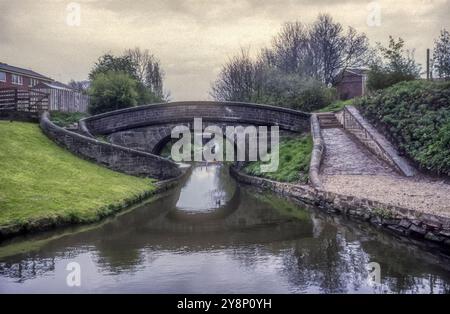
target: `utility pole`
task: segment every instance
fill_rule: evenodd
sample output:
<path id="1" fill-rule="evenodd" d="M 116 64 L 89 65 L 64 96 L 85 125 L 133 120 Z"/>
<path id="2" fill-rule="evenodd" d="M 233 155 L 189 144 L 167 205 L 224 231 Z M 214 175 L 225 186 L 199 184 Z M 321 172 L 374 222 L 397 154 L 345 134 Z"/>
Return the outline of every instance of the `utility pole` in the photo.
<path id="1" fill-rule="evenodd" d="M 430 70 L 430 49 L 427 49 L 427 58 L 426 62 L 427 74 L 427 80 L 430 80 L 431 79 Z"/>

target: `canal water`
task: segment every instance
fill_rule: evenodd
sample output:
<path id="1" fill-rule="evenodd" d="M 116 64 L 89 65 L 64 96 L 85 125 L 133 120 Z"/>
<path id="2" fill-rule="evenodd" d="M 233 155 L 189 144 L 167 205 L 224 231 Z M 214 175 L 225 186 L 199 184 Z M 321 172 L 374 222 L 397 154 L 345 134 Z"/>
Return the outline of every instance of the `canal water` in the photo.
<path id="1" fill-rule="evenodd" d="M 0 293 L 47 292 L 57 293 L 106 292 L 130 293 L 135 292 L 164 293 L 439 293 L 450 292 L 450 261 L 436 251 L 424 249 L 407 240 L 377 230 L 370 225 L 323 213 L 320 209 L 311 208 L 247 186 L 240 186 L 229 176 L 227 166 L 220 164 L 197 164 L 180 187 L 98 224 L 58 230 L 37 235 L 16 238 L 0 244 Z M 79 282 L 73 279 L 75 268 L 73 262 L 79 265 Z M 375 267 L 368 271 L 370 263 L 379 263 L 379 283 Z"/>

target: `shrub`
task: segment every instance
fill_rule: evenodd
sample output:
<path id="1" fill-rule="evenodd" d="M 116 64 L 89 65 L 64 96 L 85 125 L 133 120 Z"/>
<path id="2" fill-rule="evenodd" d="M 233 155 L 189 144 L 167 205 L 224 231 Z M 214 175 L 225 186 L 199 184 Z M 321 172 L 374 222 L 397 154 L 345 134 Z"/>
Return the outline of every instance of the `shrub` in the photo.
<path id="1" fill-rule="evenodd" d="M 377 92 L 374 96 L 357 99 L 354 104 L 359 106 L 363 114 L 377 126 L 386 135 L 397 144 L 400 149 L 421 167 L 438 174 L 445 174 L 450 175 L 450 82 L 409 81 L 397 84 L 385 90 Z"/>
<path id="2" fill-rule="evenodd" d="M 420 67 L 414 60 L 413 52 L 404 49 L 404 41 L 400 37 L 396 43 L 395 39 L 390 35 L 388 47 L 378 46 L 378 54 L 372 62 L 368 76 L 367 86 L 369 90 L 374 91 L 386 88 L 400 82 L 414 80 L 420 78 Z"/>
<path id="3" fill-rule="evenodd" d="M 264 79 L 259 83 L 259 87 L 257 92 L 251 100 L 258 103 L 262 103 L 310 112 L 322 108 L 332 102 L 336 99 L 336 92 L 334 88 L 328 88 L 322 83 L 314 79 L 300 76 L 297 74 L 286 74 L 274 69 L 266 69 L 264 75 Z"/>
<path id="4" fill-rule="evenodd" d="M 52 111 L 50 116 L 52 121 L 53 122 L 57 125 L 61 127 L 66 127 L 79 121 L 79 120 L 88 116 L 88 114 L 79 112 L 68 112 Z"/>
<path id="5" fill-rule="evenodd" d="M 91 98 L 89 108 L 89 112 L 92 114 L 96 114 L 131 107 L 136 106 L 139 96 L 137 89 L 137 82 L 126 73 L 109 71 L 110 72 L 97 74 L 93 80 L 89 92 Z"/>

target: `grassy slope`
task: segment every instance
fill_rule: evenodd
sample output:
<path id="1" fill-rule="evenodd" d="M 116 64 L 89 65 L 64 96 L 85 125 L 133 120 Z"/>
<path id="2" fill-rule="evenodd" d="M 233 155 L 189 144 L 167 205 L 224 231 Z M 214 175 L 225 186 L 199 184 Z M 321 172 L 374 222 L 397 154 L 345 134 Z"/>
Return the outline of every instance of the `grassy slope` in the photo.
<path id="1" fill-rule="evenodd" d="M 420 80 L 399 83 L 382 91 L 377 92 L 372 96 L 359 99 L 355 103 L 364 115 L 397 145 L 399 149 L 423 168 L 435 173 L 450 175 L 450 82 L 432 82 Z"/>
<path id="2" fill-rule="evenodd" d="M 280 144 L 279 153 L 279 166 L 276 172 L 261 173 L 260 168 L 261 162 L 257 161 L 255 162 L 251 162 L 244 168 L 244 172 L 253 175 L 284 182 L 299 182 L 306 183 L 307 181 L 312 149 L 312 138 L 309 136 L 298 137 L 282 140 Z"/>
<path id="3" fill-rule="evenodd" d="M 56 145 L 43 135 L 36 124 L 0 121 L 0 226 L 22 225 L 35 222 L 40 219 L 48 219 L 55 222 L 84 222 L 93 221 L 115 210 L 128 200 L 136 196 L 151 192 L 155 187 L 151 180 L 134 177 L 115 172 L 78 158 Z"/>

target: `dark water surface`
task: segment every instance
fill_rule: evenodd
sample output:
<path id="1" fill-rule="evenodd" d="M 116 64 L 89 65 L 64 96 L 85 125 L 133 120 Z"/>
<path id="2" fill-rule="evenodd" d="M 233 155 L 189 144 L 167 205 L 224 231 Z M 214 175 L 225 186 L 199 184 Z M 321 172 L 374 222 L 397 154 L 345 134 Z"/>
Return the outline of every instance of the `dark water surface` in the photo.
<path id="1" fill-rule="evenodd" d="M 450 261 L 436 252 L 429 251 L 386 233 L 378 231 L 367 224 L 350 221 L 342 217 L 325 214 L 317 209 L 309 208 L 255 189 L 238 185 L 229 177 L 227 167 L 222 165 L 195 166 L 192 173 L 180 187 L 147 203 L 98 224 L 55 231 L 33 236 L 17 238 L 0 244 L 0 293 L 40 292 L 58 292 L 62 293 L 95 292 L 208 293 L 376 293 L 390 292 L 413 293 L 450 293 Z M 81 268 L 81 287 L 69 287 L 65 280 L 70 271 L 65 269 L 70 262 L 78 262 Z M 371 285 L 367 280 L 367 264 L 371 262 L 379 263 L 381 270 L 381 284 Z"/>

